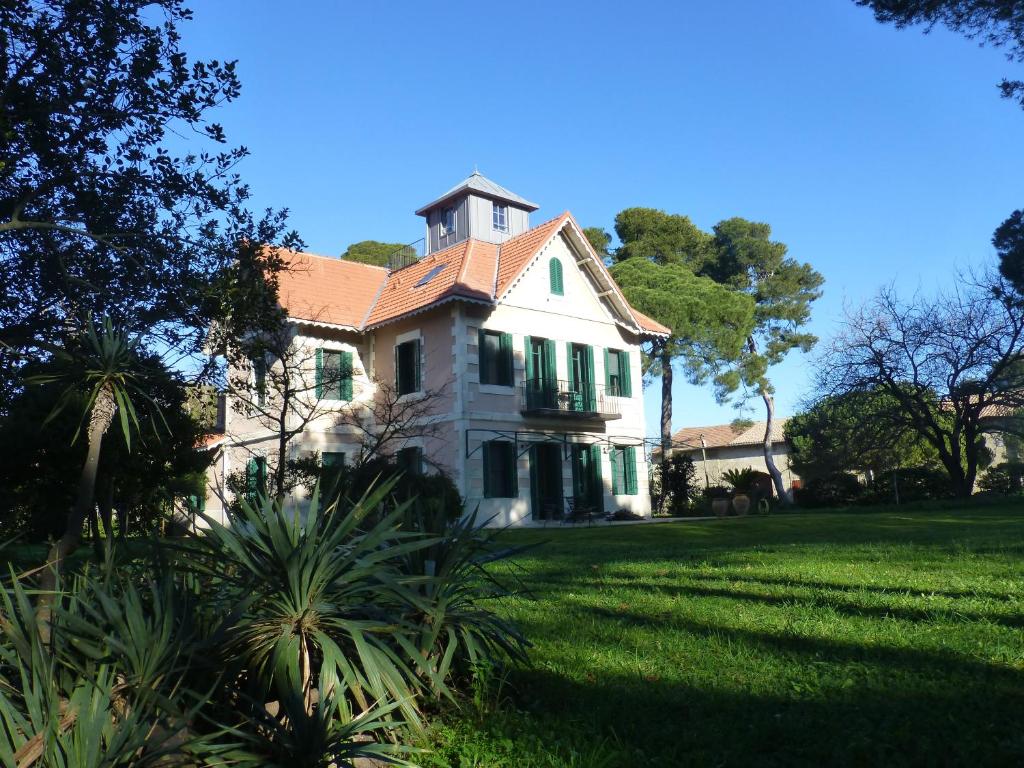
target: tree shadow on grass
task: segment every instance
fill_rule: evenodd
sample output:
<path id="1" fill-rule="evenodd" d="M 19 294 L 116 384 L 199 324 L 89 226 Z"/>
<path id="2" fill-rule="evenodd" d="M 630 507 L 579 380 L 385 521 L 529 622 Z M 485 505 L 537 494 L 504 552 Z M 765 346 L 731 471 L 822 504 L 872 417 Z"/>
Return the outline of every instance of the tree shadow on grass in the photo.
<path id="1" fill-rule="evenodd" d="M 931 608 L 919 608 L 887 605 L 869 606 L 834 595 L 772 595 L 735 589 L 655 583 L 629 580 L 617 581 L 605 579 L 602 586 L 623 587 L 645 589 L 667 595 L 693 597 L 719 597 L 776 606 L 787 606 L 796 605 L 811 608 L 826 608 L 851 617 L 888 618 L 914 622 L 933 621 L 964 622 L 989 622 L 1016 629 L 1024 628 L 1024 615 L 991 613 L 964 610 L 950 606 L 938 606 Z M 793 587 L 803 586 L 789 584 Z"/>
<path id="2" fill-rule="evenodd" d="M 1016 720 L 1024 701 L 1024 676 L 1018 671 L 939 652 L 880 647 L 707 624 L 673 616 L 666 618 L 594 607 L 586 609 L 604 622 L 616 622 L 663 632 L 668 625 L 728 646 L 774 655 L 796 656 L 837 674 L 809 690 L 774 680 L 771 693 L 753 692 L 758 683 L 739 683 L 724 664 L 720 686 L 712 676 L 707 686 L 682 683 L 671 668 L 654 675 L 624 674 L 595 666 L 582 680 L 569 678 L 550 666 L 520 671 L 515 677 L 517 704 L 534 719 L 578 734 L 584 741 L 610 738 L 632 750 L 628 765 L 659 766 L 702 765 L 1010 765 L 1024 762 L 1024 741 Z M 842 679 L 838 671 L 851 662 L 874 668 L 866 683 Z"/>

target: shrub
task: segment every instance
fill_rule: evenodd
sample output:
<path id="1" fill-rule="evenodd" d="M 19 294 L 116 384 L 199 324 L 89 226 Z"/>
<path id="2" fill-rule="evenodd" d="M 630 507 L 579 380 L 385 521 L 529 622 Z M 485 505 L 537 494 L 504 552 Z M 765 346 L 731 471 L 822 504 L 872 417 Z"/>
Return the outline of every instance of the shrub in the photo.
<path id="1" fill-rule="evenodd" d="M 896 488 L 900 502 L 907 502 L 949 498 L 952 494 L 949 476 L 942 470 L 930 467 L 917 467 L 888 471 L 877 474 L 869 485 L 862 501 L 869 503 L 892 503 L 896 501 Z"/>
<path id="2" fill-rule="evenodd" d="M 982 490 L 1005 495 L 1014 495 L 1024 493 L 1024 462 L 1005 462 L 989 468 L 981 477 L 978 484 Z"/>
<path id="3" fill-rule="evenodd" d="M 827 507 L 844 506 L 854 503 L 860 499 L 864 492 L 864 487 L 854 475 L 847 473 L 833 473 L 828 475 L 808 480 L 803 486 L 794 490 L 795 500 L 800 506 L 815 507 Z"/>

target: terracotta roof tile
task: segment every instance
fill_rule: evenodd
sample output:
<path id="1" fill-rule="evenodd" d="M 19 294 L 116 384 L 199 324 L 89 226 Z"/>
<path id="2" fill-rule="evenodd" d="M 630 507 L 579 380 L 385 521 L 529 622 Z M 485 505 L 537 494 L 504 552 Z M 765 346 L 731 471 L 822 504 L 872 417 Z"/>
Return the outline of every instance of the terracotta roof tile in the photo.
<path id="1" fill-rule="evenodd" d="M 498 248 L 492 244 L 470 239 L 425 257 L 412 265 L 391 274 L 366 322 L 369 327 L 397 319 L 446 299 L 457 297 L 489 302 L 493 300 L 493 280 Z"/>
<path id="2" fill-rule="evenodd" d="M 659 334 L 671 334 L 670 329 L 630 306 L 630 308 L 641 328 Z"/>
<path id="3" fill-rule="evenodd" d="M 736 431 L 731 424 L 696 427 L 686 427 L 679 430 L 672 436 L 673 443 L 678 445 L 685 444 L 699 449 L 702 434 L 707 448 L 717 448 L 729 446 L 757 445 L 763 442 L 766 421 L 756 421 L 750 426 Z M 772 443 L 779 443 L 784 441 L 784 427 L 788 419 L 776 419 L 773 424 L 772 437 Z"/>
<path id="4" fill-rule="evenodd" d="M 279 295 L 281 303 L 290 317 L 329 324 L 360 328 L 388 275 L 385 269 L 356 262 L 299 252 L 286 252 L 283 257 L 288 268 L 279 275 Z"/>

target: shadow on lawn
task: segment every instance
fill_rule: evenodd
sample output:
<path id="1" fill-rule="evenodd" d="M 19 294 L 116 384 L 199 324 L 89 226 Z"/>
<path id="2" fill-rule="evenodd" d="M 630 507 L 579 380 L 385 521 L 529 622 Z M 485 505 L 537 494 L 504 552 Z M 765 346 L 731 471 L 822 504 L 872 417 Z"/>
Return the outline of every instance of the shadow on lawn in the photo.
<path id="1" fill-rule="evenodd" d="M 970 622 L 985 621 L 1017 629 L 1024 628 L 1024 615 L 1014 614 L 984 613 L 960 609 L 953 606 L 937 606 L 933 608 L 919 608 L 885 605 L 869 606 L 834 595 L 772 595 L 726 588 L 653 583 L 642 581 L 604 579 L 601 586 L 637 588 L 674 596 L 701 597 L 719 597 L 776 606 L 798 605 L 810 608 L 828 608 L 846 616 L 857 617 L 889 618 L 913 622 L 941 620 L 959 622 Z"/>
<path id="2" fill-rule="evenodd" d="M 610 738 L 629 752 L 629 766 L 732 765 L 784 766 L 799 765 L 1006 765 L 1024 762 L 1024 739 L 1017 724 L 1017 714 L 1024 705 L 1024 675 L 1009 668 L 972 661 L 953 654 L 877 647 L 704 624 L 672 615 L 665 618 L 593 607 L 586 609 L 602 620 L 664 631 L 667 624 L 732 648 L 746 648 L 772 655 L 804 656 L 808 671 L 826 663 L 832 676 L 814 685 L 815 675 L 793 679 L 792 688 L 773 680 L 773 694 L 742 692 L 759 686 L 726 670 L 704 688 L 673 681 L 675 669 L 660 670 L 658 675 L 628 675 L 594 668 L 584 680 L 572 680 L 549 668 L 520 671 L 515 678 L 519 706 L 545 725 L 575 730 L 583 742 Z M 843 679 L 845 664 L 857 679 Z"/>

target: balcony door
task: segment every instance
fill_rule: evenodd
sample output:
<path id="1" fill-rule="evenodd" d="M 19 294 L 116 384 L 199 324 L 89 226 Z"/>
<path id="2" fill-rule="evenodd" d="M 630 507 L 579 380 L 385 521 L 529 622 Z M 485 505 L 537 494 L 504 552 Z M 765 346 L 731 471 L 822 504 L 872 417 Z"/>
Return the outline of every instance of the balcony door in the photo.
<path id="1" fill-rule="evenodd" d="M 593 348 L 587 345 L 570 343 L 567 348 L 567 353 L 570 390 L 572 394 L 570 402 L 572 410 L 579 412 L 591 412 L 596 410 L 596 402 L 594 380 L 594 369 Z"/>

